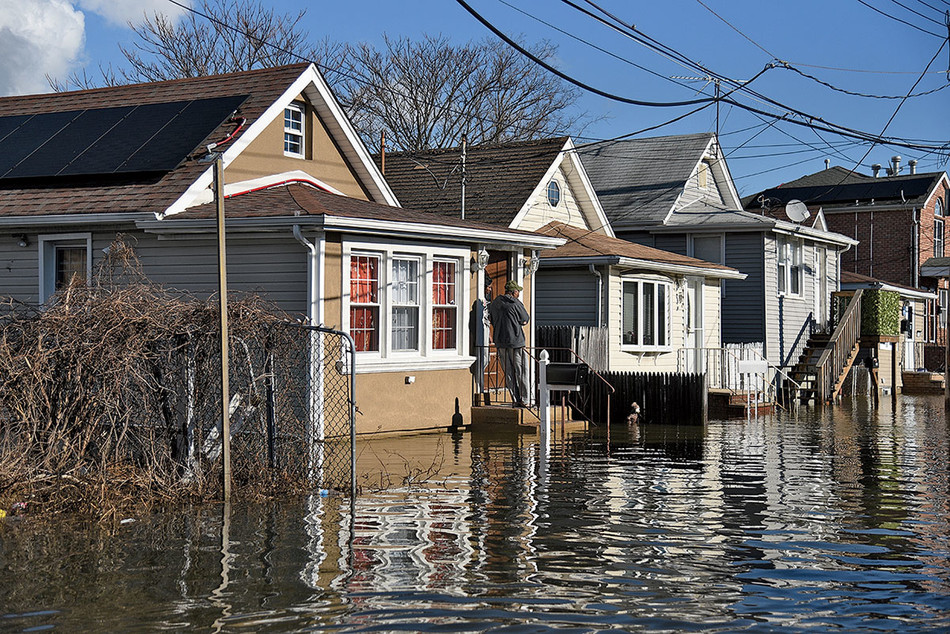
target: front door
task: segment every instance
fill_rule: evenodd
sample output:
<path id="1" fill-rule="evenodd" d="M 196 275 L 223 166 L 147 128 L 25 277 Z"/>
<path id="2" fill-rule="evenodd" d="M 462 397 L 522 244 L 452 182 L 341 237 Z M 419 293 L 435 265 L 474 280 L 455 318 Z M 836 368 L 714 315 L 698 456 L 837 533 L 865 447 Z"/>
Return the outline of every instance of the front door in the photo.
<path id="1" fill-rule="evenodd" d="M 813 315 L 815 330 L 819 331 L 823 331 L 827 328 L 829 319 L 829 313 L 830 293 L 828 285 L 827 260 L 827 249 L 815 247 L 814 252 L 815 261 L 814 272 L 815 277 L 814 282 L 814 300 Z"/>
<path id="2" fill-rule="evenodd" d="M 511 272 L 511 253 L 506 251 L 496 251 L 490 250 L 489 259 L 485 272 L 485 311 L 494 298 L 504 294 L 507 281 L 513 278 Z M 483 383 L 485 387 L 485 402 L 491 402 L 492 397 L 504 399 L 505 382 L 503 373 L 493 345 L 488 349 L 481 351 L 485 357 Z M 488 331 L 484 340 L 493 344 Z"/>
<path id="3" fill-rule="evenodd" d="M 903 311 L 903 316 L 906 321 L 906 328 L 904 340 L 903 371 L 914 371 L 916 368 L 915 349 L 914 330 L 914 321 L 913 306 L 910 304 L 905 304 Z"/>

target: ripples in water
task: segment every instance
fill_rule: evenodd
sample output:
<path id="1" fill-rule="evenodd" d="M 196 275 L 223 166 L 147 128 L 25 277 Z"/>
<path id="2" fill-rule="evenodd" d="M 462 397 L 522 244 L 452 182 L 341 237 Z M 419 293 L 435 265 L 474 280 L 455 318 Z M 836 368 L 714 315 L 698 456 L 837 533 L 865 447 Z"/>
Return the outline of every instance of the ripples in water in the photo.
<path id="1" fill-rule="evenodd" d="M 110 529 L 65 525 L 42 529 L 27 518 L 0 526 L 0 629 L 15 631 L 54 628 L 66 631 L 208 630 L 213 631 L 649 631 L 938 631 L 950 629 L 950 530 L 950 438 L 940 399 L 904 398 L 897 411 L 868 409 L 863 400 L 797 418 L 780 416 L 754 421 L 717 421 L 701 427 L 613 428 L 609 442 L 598 430 L 559 432 L 548 452 L 531 436 L 475 433 L 367 440 L 359 448 L 363 493 L 352 508 L 346 499 L 317 497 L 263 506 L 234 506 L 225 527 L 221 508 L 204 507 L 155 516 Z"/>

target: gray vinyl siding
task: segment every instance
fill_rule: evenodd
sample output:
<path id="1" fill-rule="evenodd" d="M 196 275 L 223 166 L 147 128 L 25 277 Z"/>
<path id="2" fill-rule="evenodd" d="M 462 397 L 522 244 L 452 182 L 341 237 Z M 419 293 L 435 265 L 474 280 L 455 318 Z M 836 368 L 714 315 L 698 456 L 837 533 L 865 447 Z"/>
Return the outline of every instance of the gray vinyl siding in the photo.
<path id="1" fill-rule="evenodd" d="M 684 234 L 659 234 L 654 236 L 654 242 L 653 246 L 658 249 L 683 255 L 688 255 L 687 248 L 687 236 Z"/>
<path id="2" fill-rule="evenodd" d="M 29 242 L 27 247 L 18 246 L 21 233 L 0 235 L 0 298 L 9 298 L 34 306 L 38 300 L 39 285 L 38 278 L 38 243 L 36 235 L 26 234 Z"/>
<path id="3" fill-rule="evenodd" d="M 228 289 L 233 292 L 245 292 L 258 294 L 285 311 L 294 314 L 306 314 L 308 251 L 289 234 L 278 236 L 267 234 L 237 234 L 227 236 Z M 169 240 L 159 240 L 154 235 L 139 235 L 135 249 L 147 277 L 154 282 L 205 297 L 217 292 L 217 257 L 216 244 L 213 238 Z"/>
<path id="4" fill-rule="evenodd" d="M 591 326 L 597 324 L 596 314 L 597 304 L 597 279 L 589 270 L 563 269 L 551 269 L 547 271 L 541 269 L 536 274 L 536 280 L 534 318 L 538 326 L 553 325 Z"/>
<path id="5" fill-rule="evenodd" d="M 227 237 L 228 280 L 229 290 L 233 292 L 249 292 L 259 294 L 283 310 L 296 315 L 306 313 L 308 252 L 288 232 L 284 234 L 234 234 Z M 217 250 L 213 236 L 190 239 L 162 239 L 140 231 L 112 229 L 92 230 L 93 274 L 104 257 L 104 251 L 121 232 L 138 257 L 144 275 L 152 282 L 205 298 L 217 292 Z M 30 245 L 24 248 L 18 246 L 19 235 L 0 235 L 0 297 L 8 297 L 32 305 L 38 303 L 38 233 L 27 234 Z M 57 228 L 44 231 L 42 235 L 89 232 L 88 228 Z"/>
<path id="6" fill-rule="evenodd" d="M 725 264 L 747 275 L 745 280 L 722 280 L 722 343 L 765 342 L 765 306 L 763 297 L 764 285 L 763 233 L 726 233 L 725 238 Z"/>

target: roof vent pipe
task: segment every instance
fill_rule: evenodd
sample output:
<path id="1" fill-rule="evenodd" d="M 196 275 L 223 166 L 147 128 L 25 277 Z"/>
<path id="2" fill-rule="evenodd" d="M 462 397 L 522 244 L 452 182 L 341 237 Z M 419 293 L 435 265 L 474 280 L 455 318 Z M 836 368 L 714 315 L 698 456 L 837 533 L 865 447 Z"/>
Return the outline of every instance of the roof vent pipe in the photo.
<path id="1" fill-rule="evenodd" d="M 916 167 L 918 162 L 916 159 L 912 159 L 908 161 L 909 170 L 911 175 L 915 175 L 916 173 Z"/>
<path id="2" fill-rule="evenodd" d="M 879 176 L 880 170 L 882 169 L 882 165 L 878 163 L 876 163 L 871 166 L 872 170 L 872 173 L 874 178 L 878 178 Z"/>
<path id="3" fill-rule="evenodd" d="M 898 176 L 900 173 L 900 167 L 901 157 L 898 155 L 896 155 L 891 158 L 892 172 L 892 176 Z"/>
<path id="4" fill-rule="evenodd" d="M 825 167 L 826 170 L 831 168 L 831 161 L 829 158 L 825 158 L 827 159 L 824 159 Z"/>

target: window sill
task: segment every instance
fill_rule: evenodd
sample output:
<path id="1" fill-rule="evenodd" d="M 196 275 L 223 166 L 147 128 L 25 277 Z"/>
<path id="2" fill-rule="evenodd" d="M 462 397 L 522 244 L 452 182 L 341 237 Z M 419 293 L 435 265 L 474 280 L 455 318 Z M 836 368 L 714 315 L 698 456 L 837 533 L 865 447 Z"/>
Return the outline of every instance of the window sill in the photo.
<path id="1" fill-rule="evenodd" d="M 672 353 L 673 350 L 672 346 L 649 347 L 637 346 L 621 346 L 621 352 L 636 354 L 655 354 Z"/>
<path id="2" fill-rule="evenodd" d="M 356 360 L 356 374 L 382 373 L 389 372 L 453 370 L 469 369 L 475 361 L 475 357 L 446 354 L 427 357 L 417 356 L 408 356 L 392 358 L 367 357 L 363 359 L 358 352 Z"/>
<path id="3" fill-rule="evenodd" d="M 777 293 L 777 298 L 783 298 L 791 300 L 805 300 L 804 294 Z"/>

